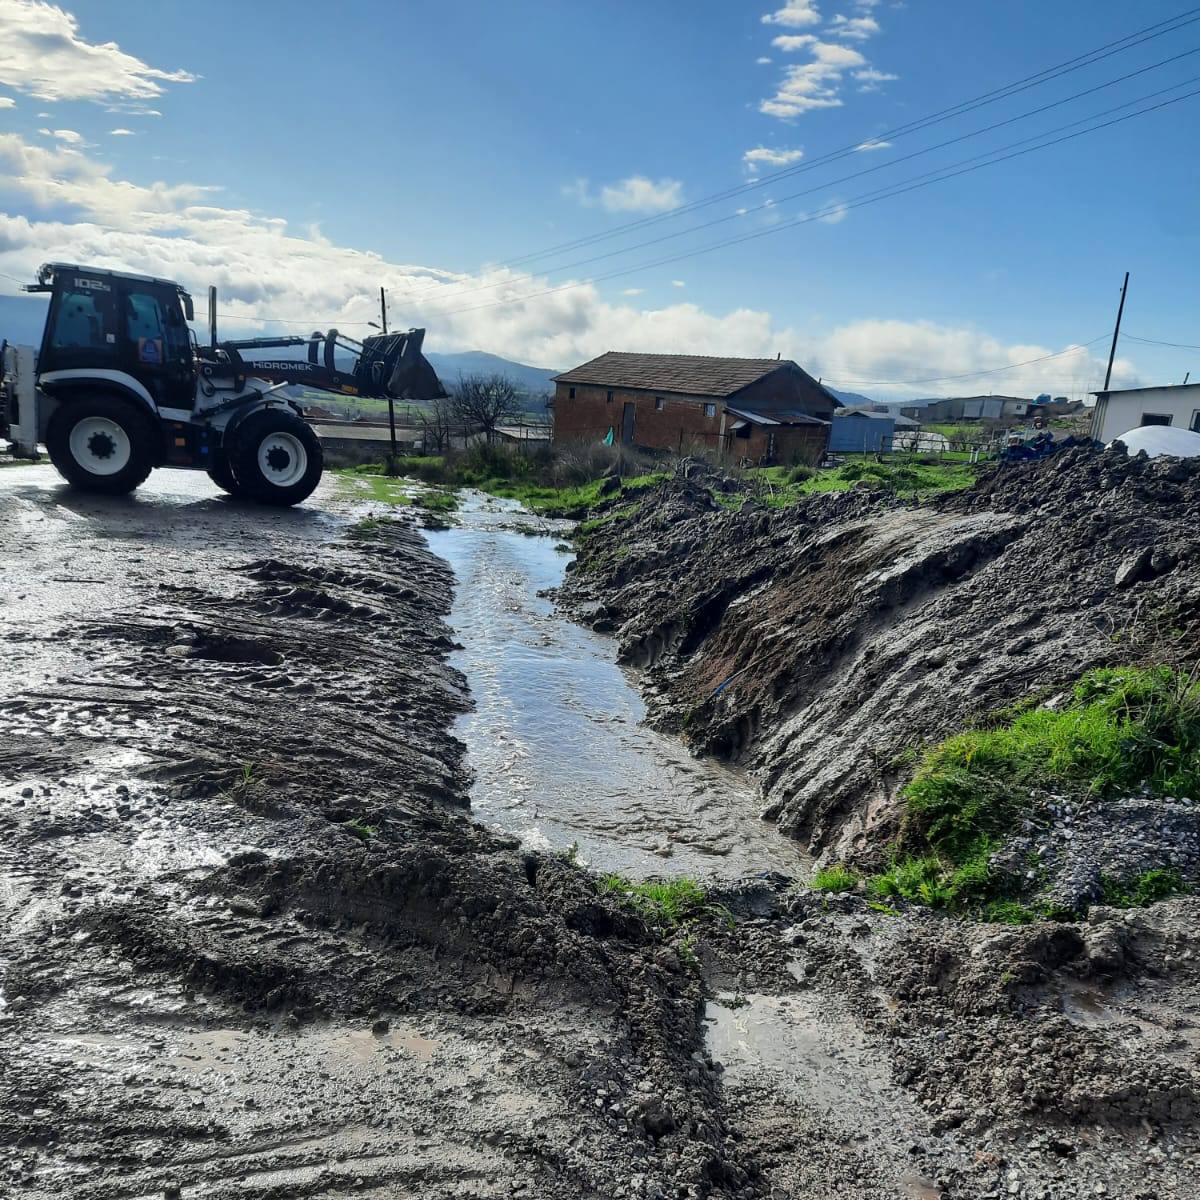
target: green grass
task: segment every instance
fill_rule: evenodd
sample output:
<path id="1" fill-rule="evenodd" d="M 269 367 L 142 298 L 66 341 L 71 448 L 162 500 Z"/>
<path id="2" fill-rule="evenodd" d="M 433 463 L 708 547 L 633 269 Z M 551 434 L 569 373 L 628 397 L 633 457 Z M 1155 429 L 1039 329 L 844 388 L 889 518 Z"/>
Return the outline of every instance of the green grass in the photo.
<path id="1" fill-rule="evenodd" d="M 343 827 L 362 841 L 366 842 L 376 835 L 378 831 L 376 827 L 365 823 L 356 818 L 345 822 Z"/>
<path id="2" fill-rule="evenodd" d="M 853 870 L 841 863 L 817 870 L 808 886 L 815 890 L 837 892 L 845 892 L 852 891 L 859 881 L 859 877 Z"/>
<path id="3" fill-rule="evenodd" d="M 596 886 L 601 893 L 616 895 L 652 924 L 668 930 L 692 920 L 715 914 L 728 916 L 727 910 L 709 901 L 706 890 L 695 880 L 687 877 L 663 881 L 650 881 L 635 883 L 618 874 L 607 874 L 600 877 Z"/>
<path id="4" fill-rule="evenodd" d="M 1013 920 L 1023 882 L 997 875 L 988 866 L 992 855 L 1030 806 L 1032 794 L 1053 791 L 1083 799 L 1134 793 L 1145 787 L 1158 795 L 1194 795 L 1200 792 L 1200 685 L 1194 677 L 1166 667 L 1101 669 L 1082 676 L 1062 706 L 1009 709 L 993 727 L 968 731 L 948 739 L 925 753 L 904 793 L 906 812 L 901 848 L 885 871 L 869 880 L 869 889 L 880 898 L 897 897 L 938 908 L 972 909 L 991 919 Z M 1179 888 L 1171 872 L 1152 872 L 1129 885 L 1113 884 L 1113 895 L 1130 895 L 1132 903 L 1144 903 Z"/>
<path id="5" fill-rule="evenodd" d="M 1173 869 L 1158 868 L 1147 871 L 1125 883 L 1108 876 L 1102 878 L 1101 883 L 1104 903 L 1119 908 L 1144 907 L 1154 902 L 1188 890 L 1182 876 Z"/>
<path id="6" fill-rule="evenodd" d="M 783 467 L 755 468 L 745 471 L 744 476 L 762 502 L 770 506 L 785 507 L 796 503 L 804 497 L 825 492 L 848 491 L 864 481 L 875 488 L 918 497 L 968 488 L 976 481 L 975 471 L 961 462 L 937 462 L 918 461 L 876 462 L 872 457 L 848 462 L 838 467 L 818 470 L 804 467 L 787 468 Z M 717 502 L 729 507 L 740 507 L 742 496 L 717 494 Z"/>

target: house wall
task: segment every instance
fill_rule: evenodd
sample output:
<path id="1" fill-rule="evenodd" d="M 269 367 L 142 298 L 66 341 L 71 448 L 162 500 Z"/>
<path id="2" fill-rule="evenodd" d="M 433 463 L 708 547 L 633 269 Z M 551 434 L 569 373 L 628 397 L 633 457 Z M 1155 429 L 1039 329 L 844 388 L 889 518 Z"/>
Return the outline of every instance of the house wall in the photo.
<path id="1" fill-rule="evenodd" d="M 799 410 L 824 420 L 829 420 L 837 407 L 833 397 L 822 389 L 810 383 L 797 371 L 789 367 L 784 367 L 760 379 L 729 398 L 727 403 L 736 408 L 745 408 L 767 414 L 780 409 Z"/>
<path id="2" fill-rule="evenodd" d="M 621 442 L 624 407 L 627 402 L 635 405 L 634 426 L 631 441 L 635 446 L 672 451 L 687 451 L 692 448 L 716 449 L 720 441 L 722 401 L 711 398 L 682 396 L 678 394 L 607 388 L 595 385 L 557 383 L 553 408 L 553 439 L 557 442 L 602 440 L 611 427 L 615 441 Z M 662 396 L 663 409 L 656 409 L 656 396 Z M 705 405 L 712 405 L 714 416 L 706 416 Z M 610 390 L 613 400 L 606 399 Z M 576 397 L 570 398 L 571 387 Z"/>
<path id="3" fill-rule="evenodd" d="M 1109 394 L 1098 398 L 1092 425 L 1092 438 L 1107 443 L 1146 423 L 1147 414 L 1170 416 L 1170 425 L 1200 432 L 1200 383 Z"/>
<path id="4" fill-rule="evenodd" d="M 727 461 L 736 464 L 747 462 L 752 465 L 818 465 L 825 456 L 828 426 L 805 425 L 799 426 L 763 426 L 751 424 L 747 426 L 749 436 L 739 437 L 734 431 L 726 435 Z"/>
<path id="5" fill-rule="evenodd" d="M 892 449 L 895 430 L 895 423 L 889 419 L 882 420 L 857 413 L 833 417 L 829 439 L 829 451 L 846 453 L 859 452 L 886 452 Z"/>

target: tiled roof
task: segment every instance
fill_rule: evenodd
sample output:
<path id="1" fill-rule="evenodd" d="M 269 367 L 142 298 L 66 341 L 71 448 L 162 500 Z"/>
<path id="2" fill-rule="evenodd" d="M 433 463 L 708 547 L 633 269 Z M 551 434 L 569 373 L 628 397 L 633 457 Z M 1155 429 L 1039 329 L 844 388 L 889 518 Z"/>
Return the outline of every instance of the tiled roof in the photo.
<path id="1" fill-rule="evenodd" d="M 717 397 L 728 397 L 778 369 L 796 365 L 789 360 L 728 358 L 701 356 L 608 352 L 580 366 L 556 376 L 556 382 L 587 384 L 631 389 Z"/>

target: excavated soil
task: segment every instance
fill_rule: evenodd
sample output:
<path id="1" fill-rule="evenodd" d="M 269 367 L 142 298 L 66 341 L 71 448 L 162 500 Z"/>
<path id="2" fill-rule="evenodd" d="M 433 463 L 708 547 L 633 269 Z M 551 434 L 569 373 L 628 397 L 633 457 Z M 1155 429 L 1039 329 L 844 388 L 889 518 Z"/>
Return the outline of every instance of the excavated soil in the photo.
<path id="1" fill-rule="evenodd" d="M 640 667 L 651 721 L 756 774 L 765 815 L 819 856 L 879 865 L 901 828 L 899 791 L 917 749 L 1019 700 L 1053 698 L 1089 668 L 1141 661 L 1196 661 L 1200 637 L 1200 462 L 1156 461 L 1078 449 L 1041 464 L 995 469 L 970 490 L 919 506 L 867 489 L 815 496 L 789 509 L 718 504 L 737 484 L 693 463 L 632 507 L 625 501 L 585 541 L 559 598 L 583 621 L 614 632 L 620 659 Z M 900 914 L 854 894 L 827 899 L 778 888 L 733 935 L 710 937 L 705 973 L 714 992 L 710 1048 L 729 1065 L 724 1095 L 782 1195 L 1186 1197 L 1200 1193 L 1200 903 L 1183 897 L 1130 913 L 1092 906 L 1086 921 L 1018 927 L 974 924 L 912 907 Z M 1057 901 L 1082 910 L 1099 899 L 1100 878 L 1167 866 L 1200 883 L 1200 798 L 1135 796 L 1085 806 L 1050 796 L 1007 851 L 1018 859 L 1038 852 Z"/>

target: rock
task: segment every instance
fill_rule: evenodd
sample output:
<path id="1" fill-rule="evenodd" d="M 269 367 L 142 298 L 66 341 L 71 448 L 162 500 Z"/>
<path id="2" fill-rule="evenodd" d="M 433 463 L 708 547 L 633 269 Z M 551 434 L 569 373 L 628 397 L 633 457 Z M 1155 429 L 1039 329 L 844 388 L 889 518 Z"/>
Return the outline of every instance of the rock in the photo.
<path id="1" fill-rule="evenodd" d="M 641 1105 L 643 1126 L 650 1135 L 656 1138 L 662 1137 L 676 1128 L 676 1120 L 671 1110 L 659 1095 L 651 1095 L 642 1101 Z"/>
<path id="2" fill-rule="evenodd" d="M 1145 580 L 1153 577 L 1154 572 L 1151 566 L 1153 555 L 1152 547 L 1147 547 L 1123 560 L 1116 572 L 1114 579 L 1114 586 L 1118 589 L 1125 589 Z"/>

